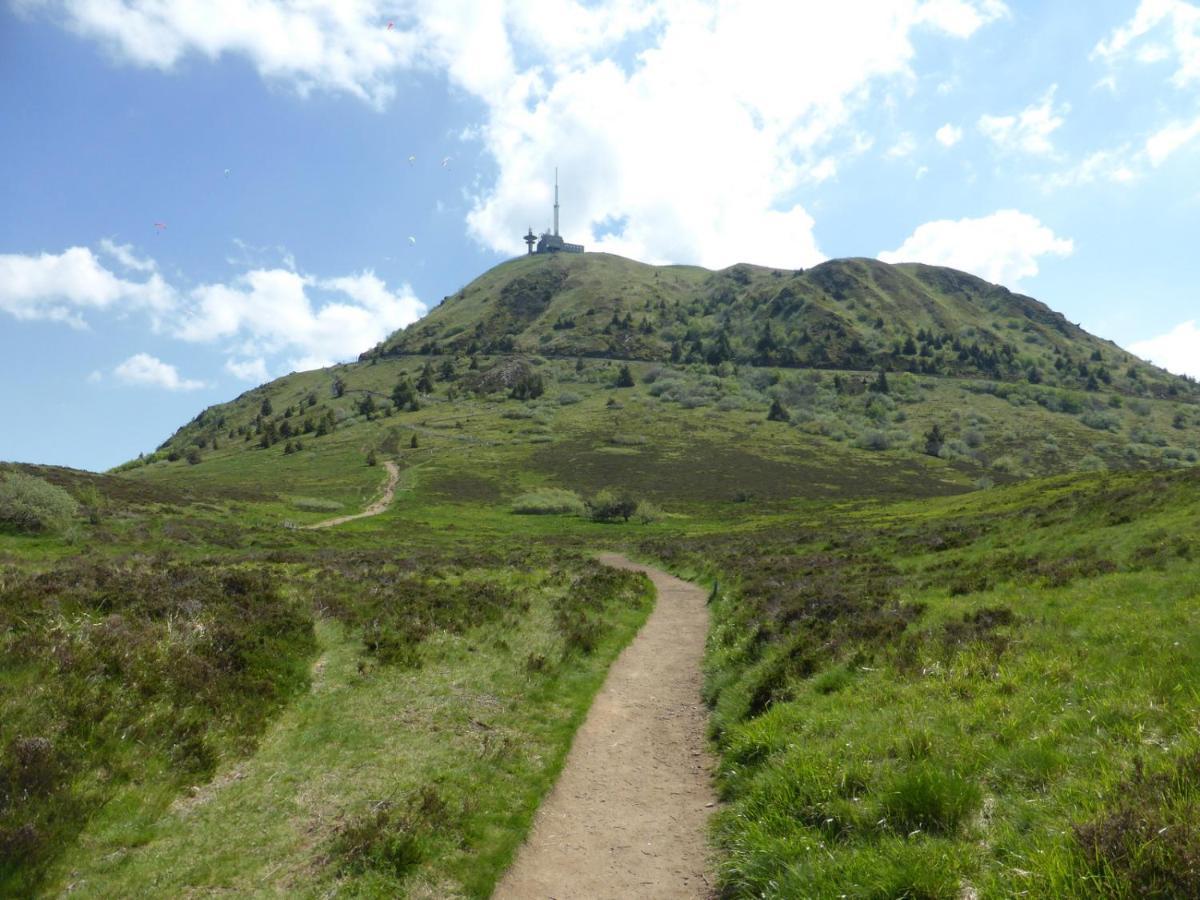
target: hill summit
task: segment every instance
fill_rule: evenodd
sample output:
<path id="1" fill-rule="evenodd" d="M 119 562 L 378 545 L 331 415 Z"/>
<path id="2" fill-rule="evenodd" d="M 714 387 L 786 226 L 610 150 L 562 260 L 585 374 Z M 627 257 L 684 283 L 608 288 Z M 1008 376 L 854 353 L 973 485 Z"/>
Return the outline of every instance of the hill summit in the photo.
<path id="1" fill-rule="evenodd" d="M 603 357 L 667 363 L 733 363 L 794 368 L 906 371 L 929 375 L 967 375 L 1093 390 L 1112 389 L 1131 394 L 1177 396 L 1182 380 L 1149 366 L 1111 342 L 1094 337 L 1041 302 L 955 269 L 913 263 L 890 264 L 867 258 L 834 259 L 805 270 L 782 270 L 740 263 L 717 272 L 693 266 L 653 266 L 606 253 L 574 255 L 533 255 L 502 263 L 447 298 L 424 318 L 361 356 L 361 360 L 398 355 L 531 353 L 551 357 Z"/>

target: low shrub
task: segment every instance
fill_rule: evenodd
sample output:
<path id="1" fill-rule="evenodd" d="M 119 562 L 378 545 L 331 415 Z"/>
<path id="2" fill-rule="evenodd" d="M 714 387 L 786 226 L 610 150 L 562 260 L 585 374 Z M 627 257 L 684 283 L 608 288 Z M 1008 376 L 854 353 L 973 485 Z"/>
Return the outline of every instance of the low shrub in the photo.
<path id="1" fill-rule="evenodd" d="M 586 503 L 591 520 L 599 522 L 610 522 L 619 519 L 626 522 L 637 511 L 638 501 L 627 494 L 606 489 L 601 491 Z"/>
<path id="2" fill-rule="evenodd" d="M 290 504 L 293 508 L 304 511 L 335 511 L 342 508 L 343 504 L 339 502 L 327 499 L 306 497 L 296 497 L 291 499 Z"/>
<path id="3" fill-rule="evenodd" d="M 540 488 L 540 489 L 523 494 L 514 499 L 511 508 L 514 513 L 524 515 L 581 515 L 585 509 L 584 501 L 573 491 L 555 488 Z"/>
<path id="4" fill-rule="evenodd" d="M 13 471 L 0 480 L 0 526 L 6 526 L 28 533 L 59 531 L 69 525 L 78 505 L 68 492 L 40 478 Z"/>

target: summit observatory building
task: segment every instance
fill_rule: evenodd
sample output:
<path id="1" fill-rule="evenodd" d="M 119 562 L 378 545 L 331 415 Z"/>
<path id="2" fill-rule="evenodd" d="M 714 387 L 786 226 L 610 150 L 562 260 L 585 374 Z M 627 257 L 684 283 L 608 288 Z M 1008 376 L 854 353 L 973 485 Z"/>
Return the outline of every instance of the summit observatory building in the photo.
<path id="1" fill-rule="evenodd" d="M 543 232 L 540 236 L 535 236 L 530 227 L 523 239 L 527 245 L 529 255 L 537 254 L 564 253 L 584 253 L 584 245 L 566 243 L 559 234 L 559 207 L 557 173 L 557 168 L 555 174 L 555 197 L 553 211 L 553 231 Z"/>

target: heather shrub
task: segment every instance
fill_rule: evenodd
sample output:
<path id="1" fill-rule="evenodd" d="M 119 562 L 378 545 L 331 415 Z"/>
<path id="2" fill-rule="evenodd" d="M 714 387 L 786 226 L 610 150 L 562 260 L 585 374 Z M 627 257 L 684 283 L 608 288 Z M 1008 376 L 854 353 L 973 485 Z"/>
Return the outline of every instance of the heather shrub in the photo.
<path id="1" fill-rule="evenodd" d="M 13 472 L 7 475 L 0 482 L 0 525 L 29 533 L 58 531 L 67 526 L 75 512 L 77 504 L 68 492 L 38 477 Z"/>

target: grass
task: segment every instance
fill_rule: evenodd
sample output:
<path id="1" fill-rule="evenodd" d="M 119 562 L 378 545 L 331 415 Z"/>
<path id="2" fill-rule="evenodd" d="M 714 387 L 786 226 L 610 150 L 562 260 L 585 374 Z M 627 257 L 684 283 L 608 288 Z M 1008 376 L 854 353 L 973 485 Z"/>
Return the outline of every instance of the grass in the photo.
<path id="1" fill-rule="evenodd" d="M 1196 411 L 1147 371 L 1144 390 L 890 373 L 886 396 L 871 389 L 875 373 L 633 360 L 634 387 L 615 388 L 620 361 L 553 357 L 582 326 L 554 328 L 522 300 L 503 313 L 539 342 L 512 371 L 540 376 L 545 393 L 517 400 L 503 380 L 513 363 L 496 355 L 432 358 L 437 380 L 416 409 L 390 410 L 390 392 L 403 375 L 415 383 L 427 358 L 391 355 L 278 380 L 201 414 L 145 460 L 104 476 L 49 467 L 12 467 L 65 489 L 80 507 L 60 534 L 1 532 L 0 823 L 10 864 L 0 890 L 113 896 L 213 891 L 386 896 L 486 896 L 518 844 L 612 658 L 648 613 L 643 585 L 595 569 L 585 551 L 622 547 L 714 585 L 706 688 L 725 804 L 713 831 L 725 895 L 898 897 L 1160 895 L 1194 894 L 1197 672 L 1195 560 L 1199 553 Z M 630 268 L 623 310 L 654 295 L 719 287 L 737 274 Z M 286 528 L 361 510 L 379 491 L 382 468 L 365 463 L 370 452 L 403 470 L 395 501 L 385 513 L 322 532 Z M 602 260 L 572 283 L 571 314 L 612 317 Z M 500 280 L 445 308 L 438 340 L 499 297 Z M 636 502 L 631 520 L 594 521 L 578 512 L 604 494 Z M 791 274 L 753 269 L 744 288 L 764 291 Z M 298 426 L 303 450 L 261 438 Z M 923 452 L 932 424 L 945 434 L 939 456 Z M 774 400 L 789 409 L 789 422 L 766 420 Z"/>
<path id="2" fill-rule="evenodd" d="M 124 817 L 99 821 L 60 865 L 56 882 L 86 896 L 124 896 L 194 890 L 322 896 L 332 888 L 353 896 L 488 896 L 563 760 L 572 736 L 614 655 L 633 634 L 649 610 L 647 582 L 640 577 L 597 573 L 595 564 L 574 563 L 569 569 L 535 575 L 506 574 L 510 589 L 529 602 L 529 608 L 499 627 L 472 627 L 459 634 L 439 632 L 422 643 L 420 667 L 384 665 L 364 650 L 359 633 L 330 617 L 317 621 L 320 654 L 314 666 L 312 690 L 278 717 L 252 757 L 229 760 L 210 784 L 177 801 L 132 842 Z M 556 611 L 563 602 L 586 602 L 598 639 L 585 654 L 556 623 Z"/>
<path id="3" fill-rule="evenodd" d="M 720 579 L 707 669 L 714 735 L 722 754 L 720 788 L 727 805 L 715 820 L 723 890 L 727 896 L 959 896 L 968 886 L 983 896 L 1180 896 L 1192 893 L 1200 836 L 1190 824 L 1196 801 L 1194 722 L 1200 664 L 1193 555 L 1200 551 L 1200 478 L 1188 475 L 1065 479 L 973 497 L 849 513 L 822 524 L 803 521 L 735 538 L 705 538 L 673 560 L 680 570 L 707 558 Z M 961 581 L 963 572 L 988 572 L 986 582 Z M 668 555 L 649 542 L 646 552 Z"/>

